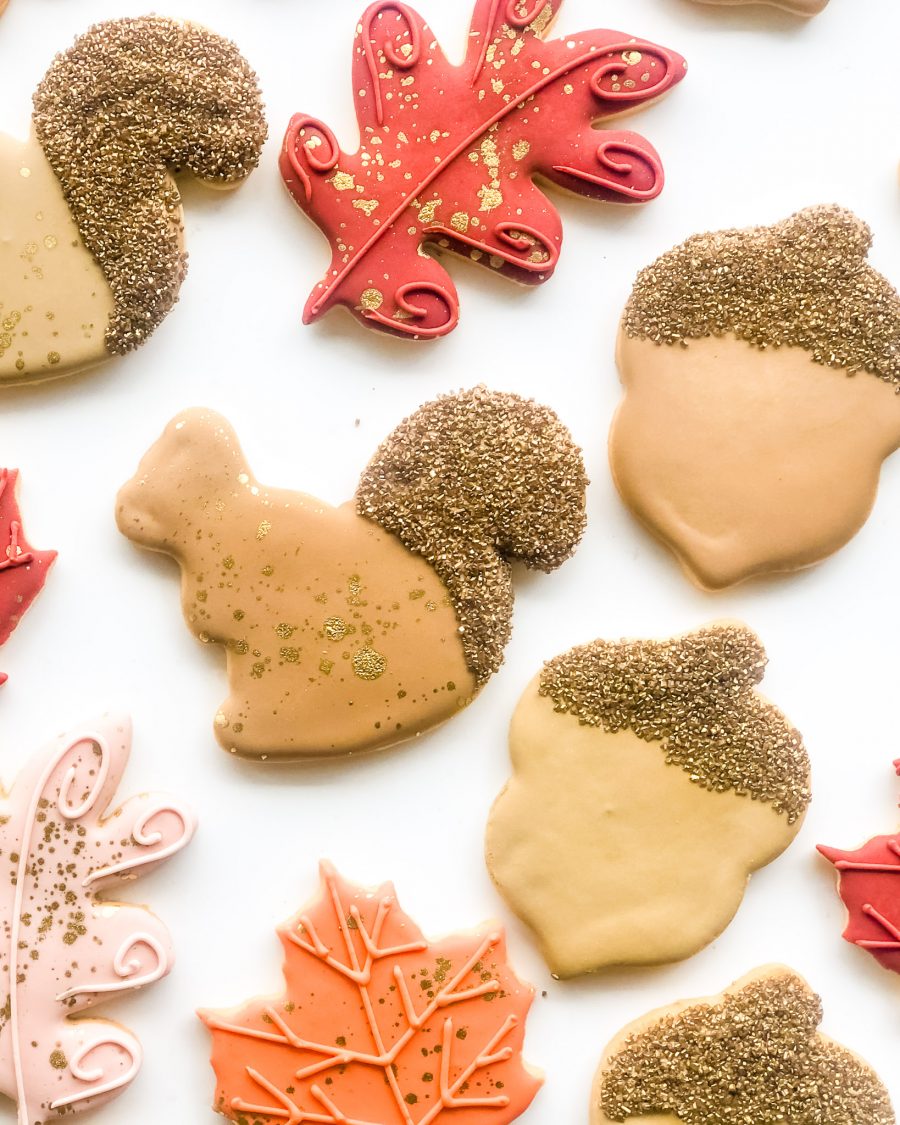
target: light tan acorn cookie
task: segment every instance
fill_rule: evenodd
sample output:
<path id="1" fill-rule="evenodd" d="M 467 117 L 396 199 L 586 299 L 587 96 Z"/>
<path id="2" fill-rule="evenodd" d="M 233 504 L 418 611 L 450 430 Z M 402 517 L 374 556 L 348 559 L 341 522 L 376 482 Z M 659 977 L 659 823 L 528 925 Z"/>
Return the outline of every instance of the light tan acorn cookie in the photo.
<path id="1" fill-rule="evenodd" d="M 336 508 L 301 493 L 267 488 L 255 482 L 232 429 L 221 416 L 205 410 L 190 410 L 172 421 L 118 497 L 117 516 L 120 531 L 140 545 L 173 556 L 182 568 L 182 606 L 189 627 L 200 640 L 225 646 L 231 692 L 215 719 L 216 734 L 223 748 L 251 758 L 301 759 L 376 750 L 413 738 L 460 711 L 499 666 L 510 633 L 513 599 L 510 560 L 549 572 L 570 556 L 584 531 L 586 478 L 580 451 L 553 411 L 517 396 L 478 388 L 432 400 L 399 425 L 380 447 L 362 477 L 354 499 Z"/>
<path id="2" fill-rule="evenodd" d="M 607 1047 L 593 1085 L 590 1125 L 633 1122 L 649 1125 L 763 1125 L 776 1122 L 805 1125 L 895 1125 L 896 1120 L 887 1089 L 864 1059 L 817 1031 L 823 1017 L 822 1001 L 802 978 L 789 968 L 771 964 L 747 975 L 715 997 L 677 1003 L 650 1013 L 625 1028 Z"/>
<path id="3" fill-rule="evenodd" d="M 176 302 L 188 263 L 183 244 L 183 213 L 174 173 L 186 171 L 213 188 L 239 184 L 257 165 L 266 130 L 257 78 L 233 43 L 196 25 L 150 16 L 98 23 L 55 59 L 34 95 L 33 132 L 25 142 L 0 134 L 0 387 L 68 375 L 134 349 L 148 338 Z"/>
<path id="4" fill-rule="evenodd" d="M 789 12 L 793 14 L 810 17 L 823 11 L 830 0 L 697 0 L 697 2 L 727 6 L 733 6 L 753 4 L 758 5 L 766 4 Z"/>
<path id="5" fill-rule="evenodd" d="M 526 690 L 513 715 L 509 739 L 514 774 L 494 805 L 487 828 L 486 859 L 493 879 L 510 906 L 537 935 L 553 975 L 567 978 L 618 964 L 650 964 L 682 960 L 703 948 L 728 925 L 741 903 L 750 874 L 782 854 L 798 832 L 810 798 L 808 758 L 798 731 L 754 689 L 762 679 L 767 657 L 758 638 L 742 624 L 720 623 L 669 641 L 595 641 L 550 660 Z"/>
<path id="6" fill-rule="evenodd" d="M 816 563 L 842 547 L 865 524 L 875 500 L 882 461 L 900 445 L 900 295 L 867 261 L 872 232 L 855 214 L 832 205 L 809 208 L 773 226 L 693 236 L 641 272 L 625 309 L 618 342 L 618 363 L 625 393 L 609 433 L 611 469 L 622 497 L 637 517 L 676 554 L 689 576 L 703 588 L 723 588 L 763 573 L 798 569 Z"/>

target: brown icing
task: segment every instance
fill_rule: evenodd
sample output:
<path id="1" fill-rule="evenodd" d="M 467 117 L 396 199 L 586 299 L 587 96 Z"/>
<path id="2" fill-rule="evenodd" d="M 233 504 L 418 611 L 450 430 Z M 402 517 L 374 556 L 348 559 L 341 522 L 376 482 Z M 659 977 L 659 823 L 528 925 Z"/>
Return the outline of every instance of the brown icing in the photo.
<path id="1" fill-rule="evenodd" d="M 224 748 L 247 757 L 296 759 L 373 750 L 408 739 L 454 715 L 476 691 L 476 680 L 466 665 L 457 618 L 445 586 L 424 559 L 409 552 L 399 539 L 356 513 L 353 502 L 334 508 L 302 493 L 266 488 L 254 481 L 230 425 L 218 415 L 197 409 L 175 419 L 141 463 L 137 476 L 119 492 L 117 516 L 121 531 L 138 544 L 173 556 L 182 568 L 182 604 L 187 624 L 200 640 L 225 646 L 231 692 L 215 719 L 216 736 Z"/>
<path id="2" fill-rule="evenodd" d="M 843 546 L 865 522 L 875 501 L 881 462 L 900 445 L 900 398 L 889 381 L 817 364 L 806 350 L 795 347 L 760 349 L 729 335 L 692 340 L 687 346 L 667 346 L 625 335 L 619 335 L 618 361 L 625 394 L 610 431 L 610 462 L 622 498 L 640 520 L 675 552 L 688 574 L 703 588 L 722 588 L 764 572 L 790 570 L 814 564 Z"/>

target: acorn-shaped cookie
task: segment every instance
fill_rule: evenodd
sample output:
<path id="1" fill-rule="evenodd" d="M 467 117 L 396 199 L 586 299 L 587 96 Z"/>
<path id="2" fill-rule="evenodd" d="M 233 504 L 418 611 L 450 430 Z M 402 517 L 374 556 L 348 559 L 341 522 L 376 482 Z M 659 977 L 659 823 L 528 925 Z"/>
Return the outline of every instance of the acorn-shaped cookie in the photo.
<path id="1" fill-rule="evenodd" d="M 400 424 L 381 446 L 361 478 L 354 500 L 335 508 L 306 495 L 257 485 L 228 422 L 212 412 L 193 409 L 173 420 L 143 460 L 135 478 L 119 493 L 117 515 L 120 531 L 140 545 L 172 555 L 182 567 L 182 603 L 188 625 L 199 639 L 226 647 L 231 694 L 215 718 L 216 735 L 224 748 L 247 757 L 294 759 L 373 751 L 411 738 L 458 713 L 500 665 L 511 628 L 513 597 L 510 561 L 548 572 L 571 555 L 584 530 L 586 478 L 580 451 L 553 411 L 517 396 L 477 388 L 431 401 Z"/>
<path id="2" fill-rule="evenodd" d="M 70 374 L 141 346 L 175 304 L 186 269 L 182 208 L 174 174 L 185 170 L 213 188 L 239 184 L 256 167 L 266 132 L 257 78 L 234 44 L 196 25 L 152 16 L 98 23 L 55 59 L 34 95 L 33 132 L 25 142 L 0 134 L 0 387 Z"/>
<path id="3" fill-rule="evenodd" d="M 863 1059 L 817 1030 L 824 1016 L 821 1000 L 801 977 L 785 966 L 769 965 L 748 974 L 717 996 L 674 1004 L 647 1014 L 621 1031 L 607 1047 L 596 1076 L 591 1099 L 590 1125 L 631 1122 L 653 1125 L 767 1125 L 777 1122 L 806 1125 L 895 1125 L 896 1120 L 886 1087 Z"/>
<path id="4" fill-rule="evenodd" d="M 511 907 L 538 935 L 544 957 L 555 976 L 569 977 L 618 964 L 648 964 L 682 960 L 703 948 L 728 925 L 742 901 L 749 875 L 784 852 L 798 831 L 810 799 L 808 758 L 798 731 L 756 691 L 767 660 L 759 639 L 745 626 L 723 622 L 670 641 L 596 641 L 551 660 L 526 690 L 512 718 L 509 739 L 514 774 L 494 805 L 487 828 L 486 857 L 492 877 Z"/>
<path id="5" fill-rule="evenodd" d="M 637 517 L 676 554 L 689 576 L 701 587 L 720 589 L 767 572 L 792 570 L 814 564 L 842 547 L 866 521 L 875 499 L 882 462 L 900 443 L 900 296 L 866 261 L 872 238 L 869 228 L 851 213 L 834 206 L 811 207 L 776 225 L 694 236 L 641 272 L 626 307 L 619 336 L 618 363 L 625 393 L 611 427 L 609 443 L 611 466 L 621 496 Z"/>

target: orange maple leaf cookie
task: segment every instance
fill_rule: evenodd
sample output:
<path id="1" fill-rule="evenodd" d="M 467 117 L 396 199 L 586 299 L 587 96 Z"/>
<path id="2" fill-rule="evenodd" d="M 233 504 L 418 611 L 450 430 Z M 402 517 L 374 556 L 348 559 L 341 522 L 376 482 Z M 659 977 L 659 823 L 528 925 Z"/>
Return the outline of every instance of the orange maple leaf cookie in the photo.
<path id="1" fill-rule="evenodd" d="M 183 244 L 183 213 L 174 174 L 184 170 L 212 187 L 229 187 L 241 182 L 256 166 L 267 131 L 256 77 L 233 43 L 196 25 L 150 16 L 99 23 L 77 39 L 71 49 L 56 57 L 34 94 L 33 134 L 24 142 L 0 134 L 0 386 L 38 381 L 73 373 L 134 349 L 148 338 L 177 301 L 187 262 Z"/>
<path id="2" fill-rule="evenodd" d="M 754 1125 L 772 1122 L 812 1125 L 895 1125 L 896 1119 L 886 1087 L 864 1060 L 817 1030 L 823 1018 L 822 1001 L 799 975 L 784 966 L 770 965 L 749 974 L 715 997 L 680 1002 L 650 1013 L 625 1028 L 607 1047 L 595 1078 L 591 1102 L 591 1125 L 647 1121 L 649 1125 Z"/>
<path id="3" fill-rule="evenodd" d="M 286 993 L 227 1011 L 199 1013 L 213 1037 L 212 1063 L 218 1081 L 214 1109 L 234 1121 L 317 1122 L 326 1125 L 426 1125 L 453 1121 L 463 1125 L 505 1125 L 526 1111 L 542 1083 L 520 1060 L 527 1016 L 534 990 L 521 982 L 507 965 L 504 933 L 500 927 L 429 943 L 399 907 L 390 883 L 370 892 L 351 885 L 323 863 L 321 895 L 305 912 L 278 929 L 284 950 Z"/>
<path id="4" fill-rule="evenodd" d="M 335 508 L 302 493 L 266 488 L 255 481 L 230 425 L 215 413 L 193 409 L 175 419 L 144 458 L 135 478 L 120 491 L 116 513 L 120 530 L 139 545 L 172 555 L 182 568 L 182 605 L 188 625 L 200 640 L 225 646 L 231 693 L 215 718 L 216 734 L 223 748 L 248 757 L 304 758 L 375 750 L 412 738 L 459 712 L 500 665 L 511 628 L 513 601 L 511 560 L 547 572 L 570 556 L 584 531 L 586 478 L 580 451 L 553 411 L 519 397 L 478 388 L 428 402 L 397 427 L 381 446 L 361 478 L 354 500 Z"/>
<path id="5" fill-rule="evenodd" d="M 536 932 L 553 975 L 568 977 L 618 964 L 675 962 L 702 949 L 728 925 L 742 901 L 750 873 L 778 857 L 797 835 L 810 799 L 808 758 L 798 731 L 756 691 L 767 661 L 760 641 L 745 625 L 721 623 L 669 641 L 594 641 L 549 661 L 524 694 L 513 716 L 509 738 L 514 774 L 495 804 L 487 827 L 486 854 L 492 878 L 517 914 Z"/>
<path id="6" fill-rule="evenodd" d="M 441 263 L 422 249 L 422 243 L 452 252 L 524 284 L 542 283 L 554 272 L 563 240 L 559 216 L 535 177 L 593 199 L 632 203 L 650 201 L 663 189 L 663 167 L 656 152 L 639 134 L 608 128 L 612 117 L 663 95 L 683 78 L 686 64 L 678 54 L 618 31 L 592 30 L 549 41 L 544 38 L 563 0 L 476 0 L 463 64 L 451 66 L 426 22 L 404 2 L 380 0 L 367 8 L 357 28 L 353 60 L 353 93 L 362 142 L 356 153 L 343 153 L 332 129 L 316 118 L 297 113 L 290 122 L 282 149 L 281 172 L 292 197 L 328 237 L 333 256 L 328 272 L 309 297 L 303 318 L 308 323 L 341 304 L 366 326 L 409 338 L 435 338 L 450 332 L 458 322 L 458 300 L 452 280 Z"/>
<path id="7" fill-rule="evenodd" d="M 693 236 L 640 272 L 625 309 L 618 341 L 618 363 L 625 393 L 608 435 L 611 467 L 621 496 L 641 522 L 673 551 L 690 577 L 703 588 L 723 588 L 760 574 L 809 567 L 842 547 L 866 521 L 875 500 L 882 461 L 900 445 L 900 297 L 890 283 L 867 263 L 872 231 L 852 213 L 835 206 L 810 207 L 774 225 Z"/>

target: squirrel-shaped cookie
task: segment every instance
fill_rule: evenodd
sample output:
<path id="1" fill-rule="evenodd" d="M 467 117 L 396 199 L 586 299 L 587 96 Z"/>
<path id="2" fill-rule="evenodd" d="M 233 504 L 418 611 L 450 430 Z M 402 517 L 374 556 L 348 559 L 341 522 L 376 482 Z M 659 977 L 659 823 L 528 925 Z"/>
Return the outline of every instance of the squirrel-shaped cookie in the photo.
<path id="1" fill-rule="evenodd" d="M 767 661 L 760 640 L 743 624 L 720 623 L 668 641 L 595 641 L 550 660 L 526 690 L 513 716 L 509 738 L 514 774 L 495 804 L 488 823 L 486 853 L 491 876 L 513 909 L 538 934 L 545 959 L 555 976 L 568 977 L 614 965 L 661 963 L 687 958 L 708 944 L 728 925 L 741 903 L 750 874 L 782 854 L 798 832 L 809 801 L 809 761 L 800 736 L 780 712 L 756 691 Z"/>
<path id="2" fill-rule="evenodd" d="M 33 132 L 25 142 L 0 134 L 0 386 L 34 382 L 77 372 L 140 346 L 177 301 L 187 262 L 183 244 L 183 213 L 174 174 L 185 170 L 212 187 L 229 187 L 241 182 L 256 166 L 267 131 L 256 77 L 233 43 L 196 25 L 152 16 L 114 20 L 94 26 L 53 62 L 34 95 Z"/>
<path id="3" fill-rule="evenodd" d="M 800 976 L 785 966 L 769 965 L 747 975 L 715 997 L 672 1004 L 645 1015 L 621 1031 L 607 1047 L 595 1079 L 591 1101 L 591 1125 L 629 1122 L 650 1125 L 763 1125 L 778 1122 L 805 1125 L 895 1125 L 896 1119 L 886 1087 L 863 1059 L 817 1030 L 824 1016 L 821 999 Z"/>
<path id="4" fill-rule="evenodd" d="M 863 526 L 874 504 L 882 461 L 900 445 L 900 295 L 867 263 L 872 231 L 852 213 L 835 206 L 810 207 L 773 226 L 695 235 L 640 272 L 625 309 L 618 341 L 618 363 L 625 393 L 609 433 L 611 470 L 623 499 L 637 517 L 675 553 L 688 575 L 703 588 L 723 588 L 757 575 L 808 567 L 838 550 Z"/>
<path id="5" fill-rule="evenodd" d="M 375 750 L 409 739 L 449 718 L 468 703 L 499 665 L 510 633 L 513 601 L 510 560 L 549 572 L 570 556 L 584 531 L 586 481 L 581 452 L 552 410 L 514 395 L 478 388 L 438 398 L 415 411 L 384 441 L 361 478 L 355 499 L 336 508 L 298 492 L 266 488 L 255 481 L 231 427 L 219 414 L 192 409 L 172 421 L 118 497 L 117 516 L 120 531 L 141 546 L 172 555 L 182 568 L 182 605 L 189 627 L 201 640 L 226 646 L 231 694 L 214 721 L 223 748 L 250 758 L 300 759 Z"/>

